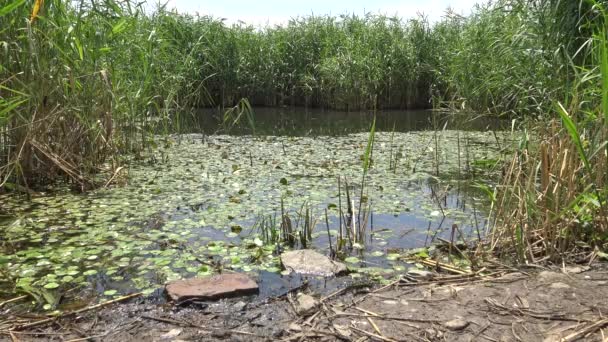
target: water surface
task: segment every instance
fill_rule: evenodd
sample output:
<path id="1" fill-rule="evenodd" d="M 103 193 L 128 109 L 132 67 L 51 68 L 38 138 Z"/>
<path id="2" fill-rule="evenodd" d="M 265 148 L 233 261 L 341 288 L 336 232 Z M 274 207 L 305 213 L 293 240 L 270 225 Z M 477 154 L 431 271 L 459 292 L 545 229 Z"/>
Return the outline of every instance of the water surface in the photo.
<path id="1" fill-rule="evenodd" d="M 296 221 L 305 205 L 311 207 L 316 223 L 311 247 L 329 256 L 329 244 L 324 212 L 328 211 L 329 233 L 335 247 L 338 224 L 338 204 L 345 196 L 344 184 L 348 181 L 352 198 L 358 204 L 361 189 L 363 156 L 369 137 L 364 119 L 345 115 L 344 121 L 334 118 L 327 128 L 320 117 L 301 123 L 316 134 L 297 134 L 285 127 L 300 127 L 295 119 L 285 119 L 284 123 L 272 128 L 257 126 L 256 135 L 181 135 L 159 140 L 159 147 L 143 159 L 133 160 L 129 163 L 127 184 L 79 195 L 68 191 L 36 195 L 32 200 L 4 195 L 0 199 L 6 219 L 0 228 L 2 239 L 0 257 L 9 262 L 4 265 L 19 289 L 47 291 L 61 293 L 75 288 L 110 297 L 138 290 L 153 293 L 169 280 L 212 274 L 220 270 L 245 272 L 261 279 L 266 294 L 293 284 L 293 277 L 282 275 L 276 245 L 265 243 L 259 224 L 261 219 L 278 222 L 283 202 L 284 211 Z M 404 259 L 409 249 L 427 247 L 438 237 L 448 238 L 453 224 L 458 226 L 468 242 L 478 238 L 486 230 L 487 197 L 473 185 L 492 182 L 492 167 L 509 140 L 509 133 L 469 130 L 411 131 L 413 122 L 422 122 L 422 114 L 412 113 L 411 118 L 395 126 L 406 132 L 376 132 L 371 167 L 365 178 L 364 196 L 371 207 L 373 219 L 367 222 L 365 241 L 345 255 L 352 277 L 366 276 L 387 279 L 416 265 Z M 356 130 L 360 133 L 336 135 L 336 129 Z M 379 129 L 392 121 L 379 119 Z M 339 176 L 343 187 L 339 196 L 338 187 Z M 3 286 L 8 289 L 13 287 L 7 282 Z M 261 135 L 270 130 L 274 135 Z"/>
<path id="2" fill-rule="evenodd" d="M 259 135 L 294 136 L 341 135 L 368 131 L 375 115 L 376 119 L 376 130 L 386 132 L 404 132 L 440 129 L 447 127 L 451 129 L 482 131 L 493 129 L 507 128 L 509 123 L 504 120 L 483 116 L 475 116 L 464 113 L 435 112 L 430 110 L 397 110 L 352 112 L 297 107 L 273 108 L 258 107 L 253 109 L 255 133 Z M 202 129 L 206 134 L 227 133 L 234 135 L 252 134 L 253 130 L 247 120 L 243 117 L 241 124 L 228 128 L 223 125 L 223 112 L 216 109 L 201 109 L 195 115 L 199 122 Z"/>

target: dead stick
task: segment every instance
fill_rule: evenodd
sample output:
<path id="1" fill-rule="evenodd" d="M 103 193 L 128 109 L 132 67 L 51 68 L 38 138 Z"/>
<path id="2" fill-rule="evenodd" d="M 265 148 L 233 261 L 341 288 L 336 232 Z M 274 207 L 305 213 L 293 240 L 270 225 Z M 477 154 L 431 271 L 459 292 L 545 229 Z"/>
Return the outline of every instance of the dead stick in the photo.
<path id="1" fill-rule="evenodd" d="M 378 335 L 383 336 L 384 336 L 381 332 L 379 328 L 376 324 L 371 317 L 367 317 L 368 322 L 370 323 Z"/>
<path id="2" fill-rule="evenodd" d="M 346 317 L 359 317 L 363 318 L 370 317 L 370 316 L 377 319 L 386 320 L 403 321 L 407 322 L 430 323 L 438 323 L 442 322 L 441 320 L 429 319 L 425 319 L 407 318 L 403 317 L 385 316 L 377 315 L 379 316 L 367 315 L 356 314 L 348 313 L 338 313 L 331 317 L 341 316 Z"/>
<path id="3" fill-rule="evenodd" d="M 15 328 L 14 330 L 20 330 L 37 326 L 52 322 L 64 317 L 80 314 L 89 311 L 93 310 L 112 304 L 134 298 L 143 295 L 139 292 L 133 294 L 127 295 L 116 299 L 101 303 L 75 311 L 62 314 L 58 316 L 49 318 L 34 322 L 22 325 Z"/>
<path id="4" fill-rule="evenodd" d="M 4 305 L 18 301 L 19 301 L 28 297 L 27 295 L 23 295 L 21 296 L 4 301 L 0 303 L 0 307 L 1 309 Z"/>
<path id="5" fill-rule="evenodd" d="M 566 342 L 569 342 L 577 340 L 591 333 L 592 333 L 606 325 L 608 325 L 608 317 L 607 319 L 603 319 L 593 324 L 579 330 L 567 336 L 560 341 Z"/>
<path id="6" fill-rule="evenodd" d="M 360 311 L 369 315 L 376 316 L 380 316 L 380 315 L 374 312 L 370 311 L 357 307 L 354 308 L 359 311 Z"/>

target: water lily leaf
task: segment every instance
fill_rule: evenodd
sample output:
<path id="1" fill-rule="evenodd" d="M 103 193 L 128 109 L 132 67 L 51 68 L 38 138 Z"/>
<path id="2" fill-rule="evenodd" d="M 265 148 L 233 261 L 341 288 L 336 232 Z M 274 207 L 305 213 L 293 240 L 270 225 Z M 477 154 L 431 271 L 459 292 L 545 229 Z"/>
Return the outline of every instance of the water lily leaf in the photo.
<path id="1" fill-rule="evenodd" d="M 360 261 L 360 259 L 356 257 L 352 256 L 350 257 L 348 257 L 344 259 L 345 262 L 350 263 L 359 263 Z"/>
<path id="2" fill-rule="evenodd" d="M 45 285 L 44 286 L 45 289 L 55 289 L 59 287 L 60 286 L 59 284 L 55 282 L 50 282 L 52 283 L 48 283 Z"/>
<path id="3" fill-rule="evenodd" d="M 400 254 L 396 253 L 391 253 L 387 255 L 386 259 L 392 261 L 397 260 L 400 256 Z"/>

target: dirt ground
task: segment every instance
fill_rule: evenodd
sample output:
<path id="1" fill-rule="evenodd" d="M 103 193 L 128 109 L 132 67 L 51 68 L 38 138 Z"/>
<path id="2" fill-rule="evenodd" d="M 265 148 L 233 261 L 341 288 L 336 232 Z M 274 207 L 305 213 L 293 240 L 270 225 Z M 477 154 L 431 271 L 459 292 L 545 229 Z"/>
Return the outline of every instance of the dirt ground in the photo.
<path id="1" fill-rule="evenodd" d="M 561 341 L 608 341 L 608 265 L 600 264 L 589 268 L 581 266 L 550 269 L 531 268 L 505 271 L 498 274 L 472 277 L 438 275 L 424 279 L 405 277 L 389 286 L 352 286 L 321 296 L 310 289 L 299 289 L 287 295 L 260 301 L 253 298 L 235 298 L 217 302 L 193 303 L 186 307 L 176 307 L 171 304 L 155 304 L 139 299 L 90 311 L 79 316 L 63 318 L 45 325 L 12 332 L 4 331 L 0 337 L 0 341 L 196 341 L 277 341 Z M 301 309 L 297 292 L 306 292 L 317 300 L 318 305 L 301 316 L 295 312 Z M 9 320 L 0 316 L 0 323 Z"/>

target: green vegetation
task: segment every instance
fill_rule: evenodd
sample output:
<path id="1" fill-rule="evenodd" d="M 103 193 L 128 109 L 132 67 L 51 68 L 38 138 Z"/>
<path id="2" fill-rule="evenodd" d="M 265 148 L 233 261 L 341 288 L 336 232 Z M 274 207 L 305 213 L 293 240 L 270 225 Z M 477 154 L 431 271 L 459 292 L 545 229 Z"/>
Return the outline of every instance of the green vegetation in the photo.
<path id="1" fill-rule="evenodd" d="M 444 217 L 438 212 L 436 200 L 428 196 L 427 179 L 434 169 L 435 153 L 426 149 L 433 132 L 388 133 L 375 132 L 372 162 L 365 177 L 365 195 L 373 201 L 375 220 L 373 232 L 366 223 L 365 206 L 358 210 L 359 182 L 369 133 L 335 137 L 252 137 L 224 136 L 210 137 L 204 144 L 198 135 L 181 136 L 182 143 L 161 144 L 153 155 L 165 155 L 164 161 L 144 160 L 131 163 L 128 184 L 81 194 L 70 191 L 56 192 L 51 196 L 34 196 L 30 202 L 12 194 L 0 194 L 0 202 L 10 217 L 0 223 L 0 276 L 0 291 L 36 293 L 37 298 L 58 298 L 67 290 L 77 288 L 100 288 L 99 295 L 112 290 L 138 289 L 151 293 L 166 281 L 196 275 L 204 276 L 219 271 L 257 272 L 261 271 L 280 272 L 280 263 L 275 252 L 278 248 L 315 248 L 328 251 L 328 239 L 343 240 L 335 253 L 365 267 L 352 269 L 356 272 L 387 275 L 407 267 L 408 263 L 394 255 L 406 247 L 418 247 L 428 237 L 423 229 L 403 234 L 413 227 L 424 227 L 431 222 L 434 229 L 458 224 L 464 228 L 474 226 L 473 212 L 452 204 L 443 208 Z M 440 133 L 443 148 L 439 156 L 445 173 L 456 174 L 459 166 L 454 157 L 458 137 L 471 140 L 470 154 L 473 160 L 496 159 L 499 151 L 491 132 L 467 132 L 445 131 Z M 450 203 L 455 203 L 457 198 L 483 211 L 483 203 L 463 188 L 459 194 L 449 193 Z M 391 151 L 391 143 L 407 156 L 419 156 L 417 168 L 413 171 L 411 157 L 395 161 Z M 338 196 L 337 177 L 342 176 L 342 203 Z M 479 179 L 491 179 L 491 174 L 479 169 Z M 354 158 L 352 142 L 362 142 Z M 341 221 L 338 216 L 349 217 L 353 212 L 355 227 L 346 218 Z M 41 305 L 48 304 L 54 308 L 57 302 L 41 299 Z M 354 203 L 347 212 L 347 192 Z M 323 214 L 326 209 L 329 215 L 327 224 Z"/>
<path id="2" fill-rule="evenodd" d="M 599 256 L 606 257 L 605 251 L 608 245 L 608 12 L 604 2 L 584 2 L 592 7 L 588 15 L 594 17 L 593 21 L 579 23 L 581 29 L 591 30 L 593 34 L 588 40 L 582 42 L 577 54 L 572 55 L 572 63 L 564 67 L 572 68 L 575 75 L 566 95 L 560 99 L 552 99 L 555 106 L 547 111 L 551 115 L 543 120 L 532 124 L 529 131 L 524 131 L 518 148 L 512 159 L 507 161 L 501 185 L 498 189 L 496 228 L 492 233 L 492 246 L 503 255 L 515 255 L 519 262 L 535 262 L 548 259 L 556 261 L 571 260 L 593 260 Z"/>
<path id="3" fill-rule="evenodd" d="M 32 12 L 33 0 L 12 2 L 0 8 L 0 121 L 2 148 L 0 155 L 0 184 L 14 188 L 29 187 L 64 175 L 82 189 L 105 183 L 93 176 L 101 171 L 113 171 L 119 166 L 119 153 L 135 151 L 149 145 L 152 133 L 181 132 L 185 126 L 193 127 L 192 108 L 203 106 L 233 106 L 246 97 L 251 105 L 302 105 L 354 110 L 359 109 L 453 107 L 514 116 L 548 116 L 556 101 L 569 98 L 575 83 L 576 67 L 589 66 L 588 52 L 592 46 L 585 43 L 594 31 L 583 24 L 592 6 L 586 2 L 570 1 L 506 1 L 479 7 L 466 19 L 449 13 L 441 22 L 431 25 L 422 17 L 407 20 L 379 15 L 295 18 L 284 27 L 255 28 L 244 25 L 227 26 L 219 19 L 175 14 L 162 7 L 150 14 L 133 2 L 87 0 L 78 2 L 46 0 L 35 17 Z"/>
<path id="4" fill-rule="evenodd" d="M 336 251 L 349 240 L 351 247 L 365 239 L 368 212 L 403 213 L 413 208 L 429 222 L 442 218 L 433 239 L 451 213 L 447 207 L 449 187 L 432 191 L 431 199 L 421 186 L 404 195 L 404 182 L 458 175 L 458 180 L 470 177 L 490 196 L 493 225 L 487 229 L 492 251 L 522 262 L 603 256 L 608 238 L 608 14 L 605 1 L 505 0 L 477 7 L 467 19 L 450 13 L 440 22 L 430 25 L 424 18 L 402 19 L 377 15 L 294 18 L 287 26 L 258 29 L 241 24 L 230 27 L 215 18 L 180 15 L 162 8 L 148 14 L 136 3 L 108 0 L 61 1 L 17 0 L 0 6 L 0 189 L 29 193 L 38 186 L 64 180 L 81 190 L 104 187 L 123 179 L 129 165 L 130 185 L 83 196 L 68 194 L 27 203 L 3 194 L 10 223 L 0 226 L 0 232 L 9 238 L 0 254 L 0 274 L 17 275 L 5 281 L 54 307 L 57 288 L 96 281 L 99 268 L 117 281 L 131 274 L 134 287 L 152 291 L 155 284 L 179 276 L 177 271 L 207 275 L 217 268 L 278 270 L 273 244 L 280 241 L 314 247 L 316 238 L 337 236 Z M 382 135 L 373 124 L 366 149 L 364 136 L 312 139 L 256 138 L 254 105 L 322 107 L 347 110 L 401 108 L 428 108 L 458 110 L 466 120 L 475 112 L 512 118 L 521 138 L 517 146 L 501 133 L 445 131 L 433 116 L 434 132 Z M 255 138 L 226 138 L 236 146 L 205 145 L 205 164 L 198 149 L 192 150 L 169 137 L 170 133 L 191 132 L 198 122 L 193 109 L 207 107 L 229 108 L 222 120 L 227 129 L 246 119 Z M 327 221 L 322 235 L 314 229 L 323 210 L 336 211 L 335 179 L 360 179 L 361 185 L 338 186 L 338 230 Z M 195 241 L 208 224 L 221 233 L 214 241 Z M 254 232 L 242 228 L 254 214 L 261 218 Z M 461 210 L 452 221 L 470 219 L 470 211 Z M 475 204 L 473 210 L 476 239 L 481 241 Z M 351 264 L 363 262 L 361 254 L 344 259 Z M 343 232 L 348 217 L 357 231 Z M 496 171 L 503 175 L 492 192 Z M 391 232 L 379 231 L 385 245 Z M 281 200 L 289 201 L 276 218 Z M 358 210 L 349 195 L 359 196 Z M 397 252 L 384 254 L 395 262 Z M 332 184 L 319 184 L 327 176 Z"/>

